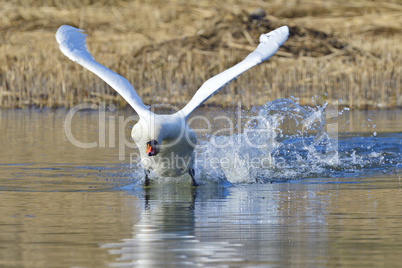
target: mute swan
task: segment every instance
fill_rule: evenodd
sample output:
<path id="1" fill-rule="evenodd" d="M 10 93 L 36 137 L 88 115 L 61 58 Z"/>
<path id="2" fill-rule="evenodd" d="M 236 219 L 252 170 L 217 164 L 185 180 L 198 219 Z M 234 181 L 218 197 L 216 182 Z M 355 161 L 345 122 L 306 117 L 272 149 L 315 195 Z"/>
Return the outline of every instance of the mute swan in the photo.
<path id="1" fill-rule="evenodd" d="M 271 57 L 287 39 L 289 32 L 288 26 L 283 26 L 266 34 L 262 34 L 259 39 L 260 43 L 255 50 L 251 53 L 241 62 L 206 81 L 182 110 L 170 115 L 154 114 L 145 106 L 131 84 L 124 78 L 95 61 L 92 55 L 88 52 L 85 41 L 86 35 L 82 30 L 64 24 L 57 30 L 56 37 L 60 49 L 65 56 L 92 72 L 102 79 L 120 94 L 138 114 L 140 119 L 133 128 L 131 135 L 139 150 L 142 164 L 145 169 L 145 177 L 144 186 L 150 185 L 149 173 L 151 169 L 157 175 L 163 177 L 176 177 L 186 173 L 190 174 L 193 187 L 197 185 L 194 176 L 194 150 L 197 140 L 194 132 L 186 122 L 191 112 L 223 87 L 245 71 L 257 65 Z"/>

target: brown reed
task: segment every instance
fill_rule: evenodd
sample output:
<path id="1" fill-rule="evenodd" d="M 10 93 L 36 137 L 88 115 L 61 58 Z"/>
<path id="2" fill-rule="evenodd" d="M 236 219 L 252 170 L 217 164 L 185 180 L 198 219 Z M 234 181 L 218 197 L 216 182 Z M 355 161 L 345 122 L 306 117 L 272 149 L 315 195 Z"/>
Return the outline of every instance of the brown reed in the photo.
<path id="1" fill-rule="evenodd" d="M 38 107 L 70 107 L 78 103 L 113 103 L 125 108 L 126 103 L 117 93 L 93 74 L 72 62 L 62 55 L 54 38 L 55 32 L 60 25 L 67 24 L 83 28 L 88 31 L 88 48 L 98 61 L 128 79 L 146 104 L 167 103 L 182 106 L 207 79 L 233 65 L 255 48 L 259 35 L 283 24 L 290 25 L 291 33 L 290 38 L 271 60 L 249 71 L 209 100 L 206 104 L 229 106 L 241 101 L 243 106 L 250 107 L 278 98 L 297 98 L 300 104 L 313 105 L 321 104 L 327 100 L 342 100 L 341 106 L 360 108 L 393 108 L 402 106 L 401 89 L 401 30 L 402 6 L 399 2 L 327 1 L 311 0 L 301 4 L 297 1 L 277 2 L 244 1 L 214 2 L 214 9 L 207 0 L 185 3 L 178 1 L 81 1 L 58 1 L 14 0 L 0 2 L 0 106 L 9 108 Z M 256 7 L 262 7 L 268 15 L 263 20 L 252 20 L 248 14 Z"/>

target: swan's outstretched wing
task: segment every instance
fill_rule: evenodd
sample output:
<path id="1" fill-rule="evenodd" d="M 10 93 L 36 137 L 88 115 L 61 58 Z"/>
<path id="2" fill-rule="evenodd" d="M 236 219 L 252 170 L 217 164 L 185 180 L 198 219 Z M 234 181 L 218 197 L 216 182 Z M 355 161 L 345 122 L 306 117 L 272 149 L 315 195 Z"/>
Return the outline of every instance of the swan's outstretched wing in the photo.
<path id="1" fill-rule="evenodd" d="M 287 39 L 289 32 L 288 26 L 283 26 L 266 34 L 261 35 L 259 39 L 260 43 L 257 48 L 242 61 L 229 69 L 207 80 L 199 89 L 190 101 L 181 111 L 185 117 L 188 117 L 192 111 L 227 84 L 229 83 L 242 73 L 251 68 L 270 58 Z"/>
<path id="2" fill-rule="evenodd" d="M 134 109 L 140 116 L 145 116 L 151 112 L 147 108 L 142 102 L 140 98 L 131 85 L 125 78 L 117 74 L 95 61 L 91 54 L 88 51 L 85 42 L 86 34 L 84 34 L 82 30 L 67 25 L 63 25 L 57 30 L 56 39 L 59 44 L 60 49 L 68 58 L 84 67 L 92 72 L 102 79 L 120 94 Z"/>

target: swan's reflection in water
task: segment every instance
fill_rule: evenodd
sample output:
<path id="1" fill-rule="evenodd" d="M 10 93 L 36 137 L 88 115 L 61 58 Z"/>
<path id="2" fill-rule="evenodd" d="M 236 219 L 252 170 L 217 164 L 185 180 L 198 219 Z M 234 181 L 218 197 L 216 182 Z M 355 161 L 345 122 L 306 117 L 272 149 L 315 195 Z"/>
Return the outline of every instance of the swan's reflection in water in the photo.
<path id="1" fill-rule="evenodd" d="M 122 240 L 118 243 L 101 245 L 112 254 L 117 254 L 112 266 L 131 267 L 276 267 L 301 266 L 324 267 L 380 266 L 392 266 L 400 261 L 394 256 L 400 256 L 401 246 L 395 238 L 400 234 L 394 230 L 402 230 L 400 218 L 402 207 L 395 199 L 400 191 L 401 185 L 395 186 L 396 176 L 390 176 L 360 180 L 344 178 L 328 179 L 295 180 L 284 183 L 241 185 L 236 185 L 226 188 L 203 185 L 195 190 L 189 188 L 164 185 L 159 185 L 147 191 L 143 199 L 144 204 L 140 219 L 133 227 L 131 238 Z M 144 193 L 142 189 L 137 195 Z"/>
<path id="2" fill-rule="evenodd" d="M 224 196 L 224 189 L 217 186 L 197 189 L 177 184 L 169 185 L 158 185 L 145 190 L 144 193 L 144 209 L 141 215 L 141 220 L 133 226 L 132 238 L 123 239 L 120 243 L 112 243 L 102 244 L 101 247 L 110 248 L 109 253 L 120 255 L 111 266 L 116 267 L 166 267 L 189 266 L 195 265 L 202 267 L 224 263 L 229 264 L 237 263 L 243 261 L 239 256 L 242 245 L 237 243 L 210 241 L 201 241 L 196 237 L 195 230 L 195 206 L 198 194 L 203 200 L 209 196 Z"/>

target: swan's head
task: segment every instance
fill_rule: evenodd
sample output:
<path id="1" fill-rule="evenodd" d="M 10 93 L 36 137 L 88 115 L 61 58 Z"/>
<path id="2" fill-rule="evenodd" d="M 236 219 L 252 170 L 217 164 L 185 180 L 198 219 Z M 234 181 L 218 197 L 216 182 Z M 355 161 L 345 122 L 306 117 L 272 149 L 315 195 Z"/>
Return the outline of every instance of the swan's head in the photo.
<path id="1" fill-rule="evenodd" d="M 181 147 L 184 145 L 178 145 L 185 142 L 189 138 L 195 144 L 194 138 L 196 141 L 195 135 L 192 131 L 190 132 L 188 127 L 185 121 L 182 121 L 180 117 L 172 115 L 155 115 L 150 119 L 141 117 L 137 124 L 134 125 L 131 135 L 138 148 L 140 151 L 142 157 L 145 156 L 150 157 L 155 156 L 161 153 L 169 152 L 172 150 L 178 150 L 171 148 Z"/>
<path id="2" fill-rule="evenodd" d="M 146 155 L 150 156 L 154 156 L 158 154 L 159 152 L 159 146 L 157 141 L 153 139 L 154 140 L 151 140 L 146 143 L 146 147 L 145 149 Z"/>

